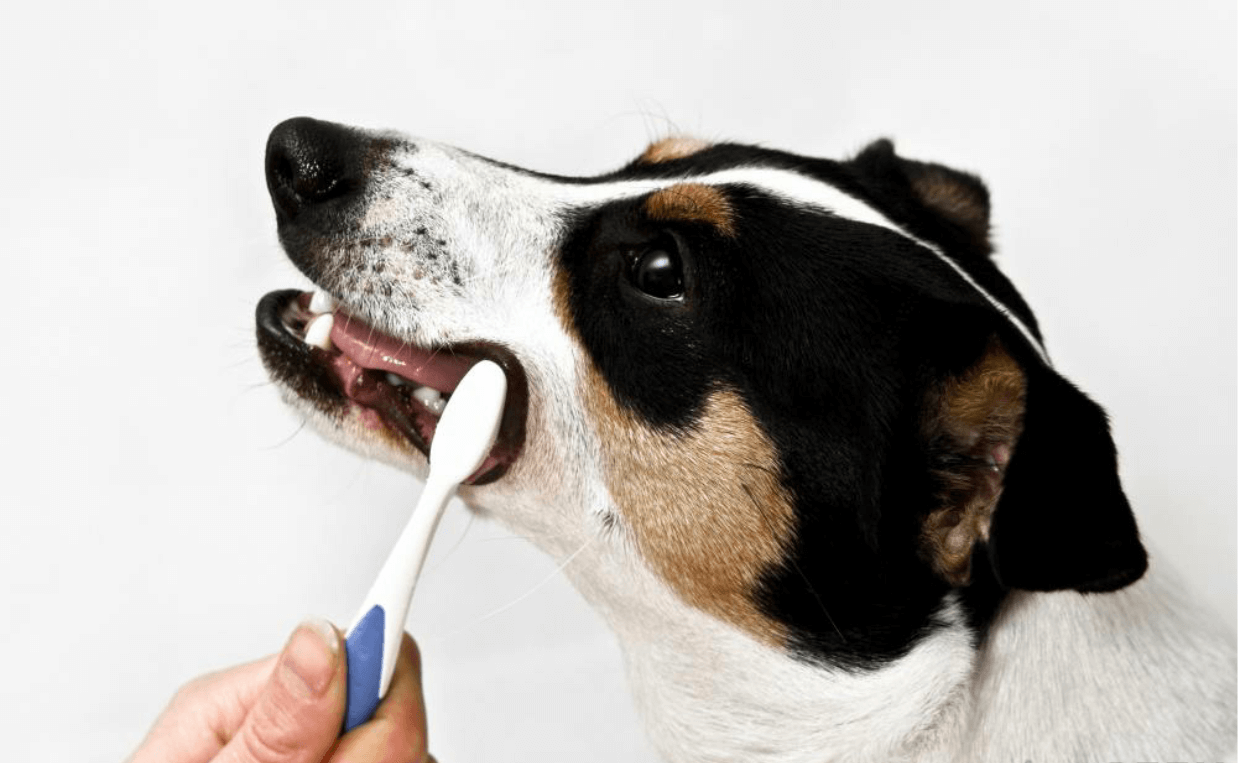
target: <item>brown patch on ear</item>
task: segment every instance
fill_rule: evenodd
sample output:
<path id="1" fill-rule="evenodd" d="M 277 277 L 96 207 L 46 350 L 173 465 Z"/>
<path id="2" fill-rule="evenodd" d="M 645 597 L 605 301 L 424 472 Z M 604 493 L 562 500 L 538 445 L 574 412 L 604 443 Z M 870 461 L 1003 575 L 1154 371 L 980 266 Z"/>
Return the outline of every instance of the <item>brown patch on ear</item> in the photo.
<path id="1" fill-rule="evenodd" d="M 709 142 L 698 138 L 687 136 L 672 136 L 650 144 L 635 162 L 642 164 L 656 164 L 690 156 L 711 146 Z"/>
<path id="2" fill-rule="evenodd" d="M 681 183 L 655 192 L 646 199 L 644 206 L 646 212 L 651 219 L 662 221 L 704 222 L 713 226 L 727 237 L 735 234 L 733 209 L 725 194 L 715 187 L 694 183 Z"/>
<path id="3" fill-rule="evenodd" d="M 1003 477 L 1022 430 L 1027 386 L 1024 372 L 996 338 L 992 338 L 981 359 L 961 375 L 947 379 L 929 394 L 924 430 L 932 465 L 932 475 L 938 486 L 938 506 L 924 519 L 920 546 L 936 572 L 955 587 L 970 583 L 971 555 L 974 544 L 988 539 L 993 510 L 1001 494 Z"/>
<path id="4" fill-rule="evenodd" d="M 988 192 L 982 182 L 974 176 L 939 165 L 907 161 L 907 173 L 912 189 L 925 205 L 943 217 L 966 230 L 970 238 L 985 249 L 989 249 L 989 225 L 990 209 Z"/>
<path id="5" fill-rule="evenodd" d="M 685 602 L 736 626 L 772 646 L 785 643 L 786 629 L 760 611 L 755 599 L 763 572 L 785 559 L 795 526 L 792 503 L 779 478 L 780 467 L 772 444 L 737 393 L 728 390 L 716 391 L 706 400 L 697 423 L 688 431 L 657 432 L 619 405 L 596 369 L 590 363 L 583 382 L 585 409 L 597 428 L 606 485 L 643 558 Z"/>

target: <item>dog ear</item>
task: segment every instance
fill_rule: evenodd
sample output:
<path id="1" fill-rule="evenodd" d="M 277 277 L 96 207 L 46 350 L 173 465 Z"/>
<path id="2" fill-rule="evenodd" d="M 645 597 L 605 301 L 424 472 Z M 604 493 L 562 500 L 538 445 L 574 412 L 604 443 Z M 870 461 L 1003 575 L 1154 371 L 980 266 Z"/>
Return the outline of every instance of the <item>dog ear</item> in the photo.
<path id="1" fill-rule="evenodd" d="M 968 249 L 988 255 L 992 250 L 990 239 L 990 203 L 987 188 L 979 178 L 974 175 L 937 164 L 904 159 L 896 154 L 893 143 L 887 139 L 880 139 L 867 146 L 850 163 L 864 185 L 882 201 L 884 206 L 900 206 L 900 201 L 909 200 L 945 231 L 930 231 L 930 236 L 940 241 L 945 236 L 968 245 Z M 907 209 L 904 214 L 920 217 Z"/>
<path id="2" fill-rule="evenodd" d="M 1045 366 L 1037 365 L 1027 377 L 1027 401 L 1024 429 L 1006 474 L 1004 490 L 995 510 L 987 550 L 997 580 L 1006 587 L 1045 591 L 1065 589 L 1092 592 L 1117 590 L 1139 579 L 1147 569 L 1147 554 L 1141 542 L 1134 516 L 1120 484 L 1116 451 L 1104 411 L 1069 382 Z"/>
<path id="3" fill-rule="evenodd" d="M 1020 366 L 996 339 L 990 341 L 979 359 L 961 373 L 948 376 L 929 391 L 923 422 L 923 434 L 930 466 L 930 478 L 935 488 L 934 507 L 921 524 L 921 549 L 937 574 L 955 587 L 970 583 L 973 549 L 977 543 L 989 540 L 994 510 L 1002 491 L 1005 473 L 1022 431 L 1026 399 L 1026 378 Z"/>
<path id="4" fill-rule="evenodd" d="M 935 507 L 922 522 L 921 549 L 937 573 L 954 586 L 970 583 L 977 548 L 986 556 L 998 582 L 1004 587 L 1043 590 L 1113 591 L 1139 579 L 1148 564 L 1131 509 L 1119 482 L 1115 449 L 1103 410 L 1050 368 L 1036 362 L 1021 366 L 995 337 L 978 360 L 962 373 L 950 376 L 930 393 L 924 426 L 933 480 L 937 488 Z"/>

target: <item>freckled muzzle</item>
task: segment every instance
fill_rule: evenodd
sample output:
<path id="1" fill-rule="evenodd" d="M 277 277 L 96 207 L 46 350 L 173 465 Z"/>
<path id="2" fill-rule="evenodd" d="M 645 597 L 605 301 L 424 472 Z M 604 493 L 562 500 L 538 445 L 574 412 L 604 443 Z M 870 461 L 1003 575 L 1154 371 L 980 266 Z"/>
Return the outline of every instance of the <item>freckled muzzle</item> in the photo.
<path id="1" fill-rule="evenodd" d="M 485 358 L 497 362 L 508 376 L 508 397 L 498 438 L 491 454 L 470 481 L 476 485 L 500 478 L 517 458 L 523 445 L 528 398 L 525 373 L 513 354 L 502 345 L 480 342 L 421 348 L 360 321 L 346 304 L 338 305 L 326 292 L 346 293 L 361 273 L 371 280 L 362 291 L 364 295 L 388 294 L 400 288 L 416 290 L 400 278 L 417 280 L 421 265 L 410 258 L 401 272 L 386 271 L 382 258 L 372 262 L 357 254 L 372 244 L 390 247 L 391 235 L 362 230 L 362 219 L 375 193 L 376 176 L 387 166 L 395 141 L 342 125 L 301 117 L 278 124 L 268 139 L 265 161 L 266 180 L 276 215 L 280 242 L 297 268 L 326 291 L 311 294 L 294 291 L 273 292 L 262 299 L 257 310 L 258 345 L 271 376 L 308 403 L 339 422 L 354 413 L 381 438 L 385 433 L 427 455 L 438 420 L 456 384 L 473 364 Z M 405 249 L 405 257 L 412 258 L 415 250 Z"/>

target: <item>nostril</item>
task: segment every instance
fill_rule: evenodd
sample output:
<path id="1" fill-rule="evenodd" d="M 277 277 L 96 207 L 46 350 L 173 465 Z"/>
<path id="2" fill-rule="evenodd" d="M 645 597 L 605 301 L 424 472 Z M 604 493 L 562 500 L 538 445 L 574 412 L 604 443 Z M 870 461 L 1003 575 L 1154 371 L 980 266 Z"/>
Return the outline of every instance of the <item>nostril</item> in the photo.
<path id="1" fill-rule="evenodd" d="M 290 216 L 296 215 L 308 205 L 319 204 L 348 194 L 360 185 L 360 158 L 365 148 L 366 139 L 356 131 L 334 124 L 306 118 L 298 118 L 284 121 L 273 130 L 267 143 L 266 166 L 268 186 L 277 209 Z"/>
<path id="2" fill-rule="evenodd" d="M 268 152 L 268 176 L 281 186 L 285 186 L 290 188 L 294 185 L 296 178 L 292 163 L 288 156 L 282 153 L 274 154 Z"/>

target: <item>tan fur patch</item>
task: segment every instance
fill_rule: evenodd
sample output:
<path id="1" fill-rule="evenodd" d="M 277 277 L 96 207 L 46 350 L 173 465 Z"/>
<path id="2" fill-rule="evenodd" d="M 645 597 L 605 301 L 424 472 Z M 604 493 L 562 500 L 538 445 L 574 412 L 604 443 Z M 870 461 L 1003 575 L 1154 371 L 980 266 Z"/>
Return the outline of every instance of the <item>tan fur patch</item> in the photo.
<path id="1" fill-rule="evenodd" d="M 656 164 L 690 156 L 711 146 L 709 142 L 698 138 L 687 136 L 672 136 L 650 144 L 637 160 L 638 163 L 647 164 Z"/>
<path id="2" fill-rule="evenodd" d="M 699 423 L 689 431 L 676 433 L 655 432 L 618 404 L 596 367 L 584 357 L 580 390 L 587 415 L 595 424 L 601 447 L 602 467 L 607 488 L 626 524 L 631 528 L 637 548 L 654 571 L 687 603 L 733 624 L 772 646 L 785 644 L 786 629 L 760 612 L 753 598 L 762 572 L 785 559 L 795 526 L 791 496 L 783 489 L 773 446 L 744 403 L 734 391 L 717 391 L 707 401 Z M 565 272 L 557 269 L 552 287 L 554 310 L 566 331 L 580 344 L 570 313 L 570 288 Z"/>
<path id="3" fill-rule="evenodd" d="M 735 232 L 732 206 L 726 196 L 718 188 L 696 183 L 681 183 L 655 192 L 648 197 L 645 203 L 645 210 L 651 219 L 662 221 L 704 222 L 712 225 L 724 235 L 733 236 Z"/>
<path id="4" fill-rule="evenodd" d="M 971 551 L 974 543 L 988 538 L 993 508 L 1000 496 L 1003 475 L 1021 432 L 1025 406 L 1026 380 L 1023 371 L 997 340 L 993 339 L 981 360 L 963 374 L 945 382 L 930 400 L 925 434 L 936 448 L 949 450 L 953 457 L 946 467 L 934 470 L 941 487 L 938 509 L 928 515 L 922 529 L 923 546 L 937 572 L 954 585 L 965 585 L 970 579 Z"/>
<path id="5" fill-rule="evenodd" d="M 655 432 L 619 406 L 596 370 L 590 367 L 584 386 L 586 409 L 599 430 L 606 484 L 625 522 L 630 526 L 638 549 L 655 571 L 689 604 L 731 623 L 773 646 L 783 643 L 786 630 L 760 612 L 753 599 L 762 573 L 783 559 L 794 528 L 793 506 L 778 477 L 779 466 L 770 442 L 736 392 L 720 391 L 709 396 L 699 422 L 691 431 L 676 433 Z"/>
<path id="6" fill-rule="evenodd" d="M 956 180 L 940 169 L 930 167 L 911 177 L 911 183 L 914 191 L 926 205 L 970 231 L 980 242 L 988 239 L 989 207 L 987 198 L 975 189 Z"/>

